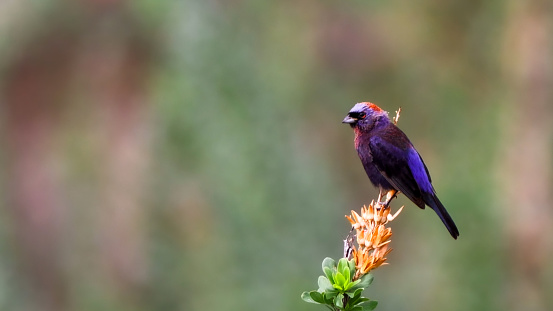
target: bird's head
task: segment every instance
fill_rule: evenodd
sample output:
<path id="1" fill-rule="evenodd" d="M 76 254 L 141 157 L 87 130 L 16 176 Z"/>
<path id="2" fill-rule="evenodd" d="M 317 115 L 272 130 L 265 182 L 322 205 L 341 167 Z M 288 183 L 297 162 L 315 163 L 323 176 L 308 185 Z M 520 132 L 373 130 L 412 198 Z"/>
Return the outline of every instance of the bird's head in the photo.
<path id="1" fill-rule="evenodd" d="M 370 131 L 375 127 L 376 123 L 380 123 L 385 124 L 389 122 L 388 113 L 376 105 L 372 103 L 366 102 L 357 103 L 349 112 L 342 122 L 349 124 L 352 128 L 356 128 L 363 131 Z"/>

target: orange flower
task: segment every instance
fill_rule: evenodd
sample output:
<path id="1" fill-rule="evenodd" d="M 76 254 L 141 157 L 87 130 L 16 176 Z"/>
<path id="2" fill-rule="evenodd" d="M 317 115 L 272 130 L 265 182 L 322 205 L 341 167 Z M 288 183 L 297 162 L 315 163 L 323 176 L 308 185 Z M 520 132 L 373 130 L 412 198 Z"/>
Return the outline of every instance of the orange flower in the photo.
<path id="1" fill-rule="evenodd" d="M 351 245 L 352 250 L 352 256 L 356 264 L 356 273 L 353 279 L 357 279 L 382 265 L 386 264 L 386 256 L 393 250 L 387 245 L 391 242 L 392 230 L 386 224 L 396 218 L 403 209 L 403 206 L 393 215 L 390 214 L 390 208 L 381 206 L 378 202 L 375 206 L 374 201 L 367 207 L 363 206 L 361 209 L 361 215 L 352 210 L 351 216 L 345 215 L 356 231 L 357 243 L 359 247 L 358 249 Z"/>

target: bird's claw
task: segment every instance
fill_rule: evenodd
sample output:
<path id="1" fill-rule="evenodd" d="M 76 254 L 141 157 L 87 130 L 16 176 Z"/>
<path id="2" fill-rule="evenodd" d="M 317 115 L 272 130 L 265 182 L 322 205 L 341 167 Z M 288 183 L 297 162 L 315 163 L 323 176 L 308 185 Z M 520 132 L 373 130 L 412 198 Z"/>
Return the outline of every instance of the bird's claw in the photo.
<path id="1" fill-rule="evenodd" d="M 378 201 L 375 206 L 374 206 L 377 211 L 379 211 L 383 208 L 388 208 L 388 207 L 385 203 L 387 202 Z"/>
<path id="2" fill-rule="evenodd" d="M 388 208 L 392 200 L 397 197 L 398 190 L 391 190 L 386 193 L 386 200 L 382 205 L 386 208 Z"/>
<path id="3" fill-rule="evenodd" d="M 378 212 L 381 208 L 387 208 L 390 202 L 388 200 L 382 201 L 383 197 L 382 189 L 379 193 L 375 207 L 375 208 Z M 387 199 L 388 195 L 386 192 L 386 197 Z"/>
<path id="4" fill-rule="evenodd" d="M 378 197 L 376 206 L 375 206 L 377 210 L 380 210 L 380 208 L 385 208 L 383 209 L 389 208 L 389 206 L 392 200 L 397 197 L 397 193 L 400 193 L 396 190 L 392 190 L 386 191 L 383 195 L 383 190 L 381 190 Z M 383 202 L 382 199 L 385 198 Z"/>

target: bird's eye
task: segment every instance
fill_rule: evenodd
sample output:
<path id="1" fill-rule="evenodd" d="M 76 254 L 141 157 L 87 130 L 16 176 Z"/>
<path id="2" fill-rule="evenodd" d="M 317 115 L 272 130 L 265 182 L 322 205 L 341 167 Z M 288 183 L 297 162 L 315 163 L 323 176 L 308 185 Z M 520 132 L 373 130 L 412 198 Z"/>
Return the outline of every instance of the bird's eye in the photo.
<path id="1" fill-rule="evenodd" d="M 351 118 L 359 120 L 360 119 L 364 119 L 366 117 L 366 113 L 364 112 L 349 112 L 348 114 Z"/>

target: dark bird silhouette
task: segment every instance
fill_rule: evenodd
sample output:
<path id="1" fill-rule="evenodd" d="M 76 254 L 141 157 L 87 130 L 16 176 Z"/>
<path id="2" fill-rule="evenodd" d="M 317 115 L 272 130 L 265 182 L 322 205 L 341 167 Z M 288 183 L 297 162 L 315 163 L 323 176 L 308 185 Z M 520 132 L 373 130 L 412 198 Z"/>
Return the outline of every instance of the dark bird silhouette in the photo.
<path id="1" fill-rule="evenodd" d="M 459 232 L 454 222 L 437 196 L 431 182 L 431 178 L 427 168 L 419 154 L 405 134 L 388 118 L 388 113 L 372 103 L 364 102 L 355 105 L 342 122 L 349 124 L 353 128 L 355 135 L 354 144 L 366 172 L 372 184 L 380 189 L 379 202 L 386 195 L 386 201 L 382 204 L 386 207 L 397 194 L 401 192 L 414 203 L 423 210 L 426 204 L 433 209 L 441 219 L 453 238 L 457 239 Z"/>

